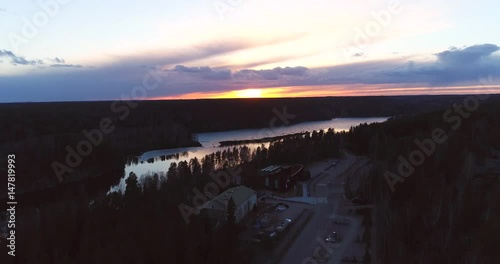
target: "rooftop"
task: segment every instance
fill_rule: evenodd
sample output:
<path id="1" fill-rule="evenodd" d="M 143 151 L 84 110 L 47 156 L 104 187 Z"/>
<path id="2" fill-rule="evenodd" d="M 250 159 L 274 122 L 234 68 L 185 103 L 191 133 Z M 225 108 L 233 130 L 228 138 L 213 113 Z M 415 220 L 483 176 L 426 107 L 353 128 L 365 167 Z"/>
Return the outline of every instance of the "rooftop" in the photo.
<path id="1" fill-rule="evenodd" d="M 281 170 L 281 166 L 277 165 L 273 165 L 269 166 L 261 170 L 261 173 L 266 174 L 273 174 L 279 172 Z"/>
<path id="2" fill-rule="evenodd" d="M 229 189 L 221 193 L 217 196 L 213 198 L 202 206 L 204 208 L 211 208 L 211 205 L 213 205 L 217 203 L 221 206 L 227 206 L 228 201 L 232 197 L 235 203 L 236 207 L 245 202 L 253 195 L 256 194 L 255 191 L 245 186 L 238 186 Z"/>
<path id="3" fill-rule="evenodd" d="M 294 174 L 299 171 L 302 167 L 302 165 L 300 164 L 281 164 L 279 165 L 273 165 L 263 168 L 260 172 L 260 176 L 265 177 L 270 176 L 277 175 L 282 172 L 293 174 Z"/>

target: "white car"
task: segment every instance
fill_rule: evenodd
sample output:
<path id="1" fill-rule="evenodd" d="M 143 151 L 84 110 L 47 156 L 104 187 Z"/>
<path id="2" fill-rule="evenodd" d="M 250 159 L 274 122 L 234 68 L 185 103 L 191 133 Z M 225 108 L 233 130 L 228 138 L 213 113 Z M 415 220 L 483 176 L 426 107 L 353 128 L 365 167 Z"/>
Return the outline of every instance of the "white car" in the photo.
<path id="1" fill-rule="evenodd" d="M 330 242 L 335 243 L 337 240 L 337 234 L 338 233 L 334 232 L 328 236 L 325 240 L 326 242 Z"/>
<path id="2" fill-rule="evenodd" d="M 282 212 L 288 209 L 288 205 L 281 203 L 277 205 L 275 209 L 277 211 Z"/>
<path id="3" fill-rule="evenodd" d="M 281 232 L 281 231 L 285 230 L 292 221 L 292 220 L 288 218 L 286 219 L 277 227 L 276 226 L 276 230 L 277 232 Z"/>

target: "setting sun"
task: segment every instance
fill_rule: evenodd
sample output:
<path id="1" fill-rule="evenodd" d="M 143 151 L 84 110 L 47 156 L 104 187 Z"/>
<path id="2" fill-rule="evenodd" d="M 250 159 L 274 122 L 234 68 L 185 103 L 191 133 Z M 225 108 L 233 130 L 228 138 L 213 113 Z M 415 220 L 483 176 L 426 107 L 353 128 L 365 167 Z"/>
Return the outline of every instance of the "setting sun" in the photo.
<path id="1" fill-rule="evenodd" d="M 262 89 L 247 89 L 243 90 L 237 91 L 235 93 L 236 97 L 241 98 L 261 98 L 262 96 Z"/>

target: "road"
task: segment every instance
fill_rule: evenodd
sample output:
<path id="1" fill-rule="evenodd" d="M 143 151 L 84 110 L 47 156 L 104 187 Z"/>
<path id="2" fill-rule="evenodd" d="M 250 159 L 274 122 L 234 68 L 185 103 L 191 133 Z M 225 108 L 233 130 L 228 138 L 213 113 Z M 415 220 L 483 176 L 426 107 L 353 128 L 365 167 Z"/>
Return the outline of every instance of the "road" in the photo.
<path id="1" fill-rule="evenodd" d="M 335 217 L 340 202 L 343 197 L 343 191 L 341 181 L 342 174 L 350 169 L 360 166 L 360 161 L 356 156 L 348 155 L 345 159 L 341 160 L 334 166 L 327 166 L 325 170 L 311 170 L 313 179 L 308 187 L 312 196 L 321 197 L 327 196 L 328 200 L 327 204 L 316 204 L 312 206 L 315 213 L 307 225 L 302 231 L 281 261 L 280 263 L 287 264 L 318 263 L 311 259 L 315 251 L 324 246 L 324 239 L 326 235 L 326 228 L 331 226 L 332 217 Z M 356 237 L 356 222 L 349 229 L 344 241 L 348 242 Z M 335 250 L 329 261 L 335 261 L 341 258 L 342 247 L 347 247 L 347 243 L 340 248 Z M 339 262 L 328 262 L 331 263 L 341 263 Z"/>
<path id="2" fill-rule="evenodd" d="M 348 232 L 343 237 L 342 243 L 340 243 L 340 246 L 331 251 L 330 256 L 327 262 L 327 263 L 334 264 L 340 264 L 344 252 L 351 243 L 354 242 L 361 227 L 361 222 L 359 218 L 355 218 L 347 216 L 343 217 L 351 220 L 349 226 Z"/>

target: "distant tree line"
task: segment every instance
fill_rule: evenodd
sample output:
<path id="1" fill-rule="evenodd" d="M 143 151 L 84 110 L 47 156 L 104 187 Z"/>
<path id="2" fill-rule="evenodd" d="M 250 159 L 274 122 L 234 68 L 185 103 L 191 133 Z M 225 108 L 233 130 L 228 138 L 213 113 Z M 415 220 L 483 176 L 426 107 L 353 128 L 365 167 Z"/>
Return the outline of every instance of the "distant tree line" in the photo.
<path id="1" fill-rule="evenodd" d="M 163 144 L 174 147 L 189 143 L 191 132 L 208 132 L 241 129 L 269 127 L 271 119 L 285 113 L 295 115 L 295 118 L 288 120 L 291 124 L 300 122 L 316 120 L 327 120 L 338 117 L 384 117 L 425 113 L 441 109 L 455 102 L 461 102 L 466 97 L 461 95 L 444 95 L 442 96 L 393 96 L 298 98 L 240 99 L 148 101 L 114 102 L 110 101 L 94 102 L 23 103 L 0 104 L 0 127 L 4 128 L 0 133 L 0 144 L 51 135 L 79 133 L 84 129 L 96 129 L 103 118 L 110 118 L 117 127 L 115 140 L 127 145 L 126 140 L 137 141 L 137 144 L 147 144 L 149 140 L 167 140 Z M 134 106 L 124 110 L 124 106 L 130 105 Z M 496 94 L 491 98 L 498 98 Z"/>

